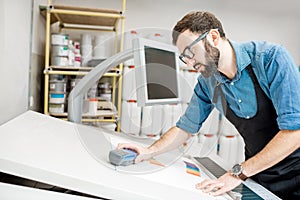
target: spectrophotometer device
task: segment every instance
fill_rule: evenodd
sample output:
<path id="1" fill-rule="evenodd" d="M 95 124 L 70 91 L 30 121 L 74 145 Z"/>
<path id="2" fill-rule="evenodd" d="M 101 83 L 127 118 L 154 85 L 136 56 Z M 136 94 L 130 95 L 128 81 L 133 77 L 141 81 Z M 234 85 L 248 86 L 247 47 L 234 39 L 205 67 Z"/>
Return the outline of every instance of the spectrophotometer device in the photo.
<path id="1" fill-rule="evenodd" d="M 130 165 L 134 163 L 135 157 L 136 159 L 137 153 L 135 151 L 128 149 L 114 149 L 116 150 L 111 150 L 109 153 L 109 159 L 112 164 L 119 166 L 119 165 L 124 166 Z"/>

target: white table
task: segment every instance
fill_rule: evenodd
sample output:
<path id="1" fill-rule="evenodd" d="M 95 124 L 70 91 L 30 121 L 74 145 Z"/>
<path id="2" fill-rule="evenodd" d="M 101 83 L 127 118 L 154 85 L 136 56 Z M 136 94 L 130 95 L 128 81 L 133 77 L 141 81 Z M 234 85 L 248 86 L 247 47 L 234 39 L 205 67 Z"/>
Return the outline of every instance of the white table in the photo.
<path id="1" fill-rule="evenodd" d="M 109 149 L 114 148 L 114 144 L 124 139 L 100 131 L 101 130 L 64 121 L 31 111 L 28 111 L 23 114 L 8 122 L 0 126 L 0 171 L 6 173 L 64 188 L 92 195 L 110 199 L 129 199 L 133 200 L 162 199 L 225 199 L 229 196 L 213 197 L 205 194 L 200 191 L 195 189 L 194 185 L 207 176 L 203 172 L 201 177 L 192 175 L 185 172 L 185 166 L 180 158 L 174 163 L 164 168 L 146 162 L 126 168 L 122 167 L 116 168 L 110 165 L 107 160 L 107 153 Z M 178 154 L 174 151 L 157 158 L 157 160 L 166 163 L 171 163 Z M 149 173 L 142 173 L 143 169 Z M 124 138 L 125 141 L 131 139 L 129 138 Z M 4 194 L 0 193 L 0 198 Z"/>

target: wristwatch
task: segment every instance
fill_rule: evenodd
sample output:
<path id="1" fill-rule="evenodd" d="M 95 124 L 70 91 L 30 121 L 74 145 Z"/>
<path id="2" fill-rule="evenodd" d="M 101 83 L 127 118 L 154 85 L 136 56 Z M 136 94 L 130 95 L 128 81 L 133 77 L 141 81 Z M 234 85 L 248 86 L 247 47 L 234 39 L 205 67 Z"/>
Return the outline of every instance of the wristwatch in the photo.
<path id="1" fill-rule="evenodd" d="M 248 178 L 244 173 L 243 175 L 243 169 L 241 164 L 236 164 L 232 167 L 231 172 L 231 174 L 234 176 L 239 178 L 244 181 Z"/>

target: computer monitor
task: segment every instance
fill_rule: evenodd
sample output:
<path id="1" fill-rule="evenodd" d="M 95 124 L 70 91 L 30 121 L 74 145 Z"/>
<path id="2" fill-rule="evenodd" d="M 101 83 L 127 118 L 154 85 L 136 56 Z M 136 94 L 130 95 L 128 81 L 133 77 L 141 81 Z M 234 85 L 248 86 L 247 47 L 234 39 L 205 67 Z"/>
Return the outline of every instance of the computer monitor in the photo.
<path id="1" fill-rule="evenodd" d="M 142 38 L 137 38 L 133 40 L 134 58 L 134 63 L 136 68 L 135 73 L 137 93 L 137 100 L 138 106 L 144 106 L 158 104 L 172 104 L 180 102 L 179 72 L 178 57 L 178 51 L 176 47 L 172 45 Z"/>

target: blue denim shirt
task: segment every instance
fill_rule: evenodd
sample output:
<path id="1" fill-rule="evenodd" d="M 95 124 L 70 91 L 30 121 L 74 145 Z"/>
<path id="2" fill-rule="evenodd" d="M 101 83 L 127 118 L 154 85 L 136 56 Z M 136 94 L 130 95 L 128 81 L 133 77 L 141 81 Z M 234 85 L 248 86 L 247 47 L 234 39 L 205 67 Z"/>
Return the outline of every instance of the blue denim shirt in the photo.
<path id="1" fill-rule="evenodd" d="M 214 88 L 218 82 L 220 84 L 229 106 L 237 116 L 247 119 L 253 117 L 257 111 L 257 107 L 256 96 L 253 83 L 246 69 L 245 69 L 250 63 L 261 87 L 266 94 L 272 101 L 278 115 L 277 122 L 280 130 L 295 130 L 300 129 L 300 75 L 293 60 L 285 48 L 279 45 L 276 45 L 261 41 L 255 41 L 244 43 L 237 43 L 230 41 L 236 55 L 237 73 L 233 80 L 229 80 L 218 72 L 209 78 L 205 78 L 201 76 L 198 77 L 198 81 L 194 89 L 194 93 L 187 109 L 185 113 L 176 124 L 176 126 L 190 133 L 197 133 L 212 110 L 215 106 L 223 114 L 221 100 L 219 97 L 217 103 L 213 103 Z"/>

